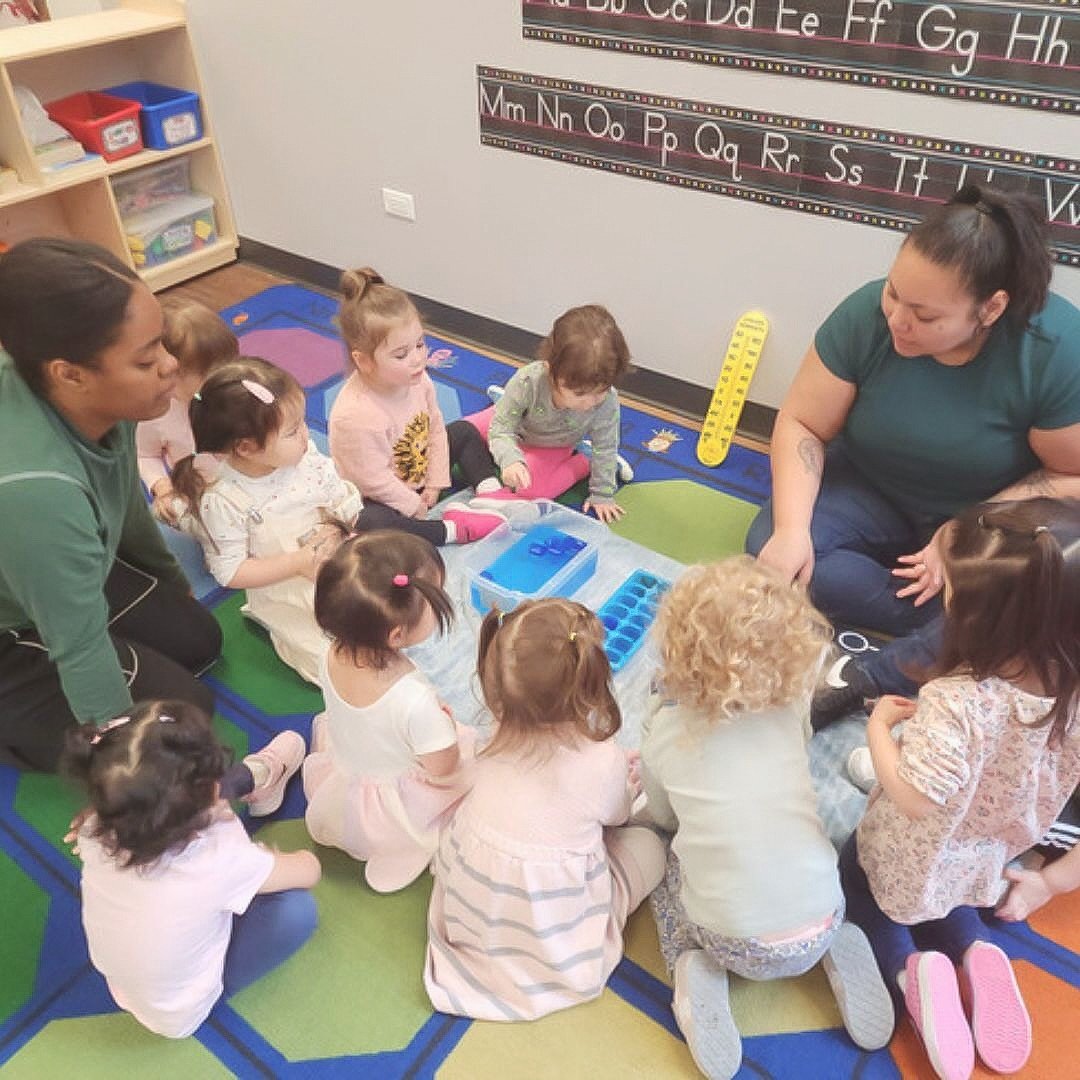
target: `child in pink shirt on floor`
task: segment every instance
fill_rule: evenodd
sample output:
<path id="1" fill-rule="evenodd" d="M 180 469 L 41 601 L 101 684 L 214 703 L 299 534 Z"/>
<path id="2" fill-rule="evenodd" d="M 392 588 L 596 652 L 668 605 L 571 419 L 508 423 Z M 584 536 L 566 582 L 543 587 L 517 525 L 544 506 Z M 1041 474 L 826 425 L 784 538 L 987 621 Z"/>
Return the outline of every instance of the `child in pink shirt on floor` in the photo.
<path id="1" fill-rule="evenodd" d="M 408 294 L 386 283 L 373 269 L 365 268 L 342 274 L 339 321 L 353 368 L 328 417 L 330 451 L 340 474 L 359 488 L 369 520 L 378 513 L 378 527 L 405 529 L 437 545 L 479 540 L 507 521 L 506 515 L 495 510 L 473 509 L 461 501 L 449 504 L 439 520 L 428 520 L 428 514 L 450 482 L 450 467 L 457 463 L 467 484 L 480 490 L 497 489 L 496 468 L 481 434 L 465 420 L 446 426 L 426 367 L 428 350 L 420 317 Z"/>
<path id="2" fill-rule="evenodd" d="M 136 431 L 139 474 L 153 499 L 152 513 L 160 520 L 180 528 L 187 508 L 172 487 L 171 473 L 177 462 L 195 452 L 194 440 L 188 416 L 188 410 L 192 399 L 210 373 L 219 365 L 240 355 L 238 340 L 218 314 L 199 302 L 178 297 L 166 297 L 161 303 L 164 319 L 162 340 L 165 348 L 178 361 L 180 370 L 176 391 L 165 414 L 158 419 L 138 423 Z M 201 469 L 209 468 L 208 478 L 214 474 L 212 459 L 204 457 L 199 463 Z"/>
<path id="3" fill-rule="evenodd" d="M 604 648 L 604 630 L 597 616 L 579 603 L 554 598 L 522 603 L 509 613 L 489 612 L 481 626 L 478 668 L 483 697 L 495 719 L 495 735 L 477 759 L 473 785 L 441 839 L 429 912 L 429 936 L 424 982 L 435 1009 L 452 1014 L 503 1021 L 533 1019 L 599 996 L 623 952 L 622 932 L 629 915 L 662 880 L 666 846 L 652 829 L 626 824 L 639 785 L 626 752 L 613 741 L 622 719 L 611 689 L 611 670 Z"/>

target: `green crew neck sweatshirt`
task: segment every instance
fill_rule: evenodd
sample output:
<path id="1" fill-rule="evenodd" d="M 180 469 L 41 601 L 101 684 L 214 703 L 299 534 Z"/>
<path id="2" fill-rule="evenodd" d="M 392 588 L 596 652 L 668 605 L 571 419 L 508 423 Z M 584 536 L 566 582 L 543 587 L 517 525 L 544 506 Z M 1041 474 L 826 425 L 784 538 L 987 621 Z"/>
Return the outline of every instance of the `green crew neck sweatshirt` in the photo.
<path id="1" fill-rule="evenodd" d="M 101 723 L 131 706 L 127 683 L 108 633 L 109 614 L 103 588 L 116 556 L 179 588 L 189 588 L 180 567 L 165 545 L 147 505 L 138 480 L 133 422 L 119 422 L 97 444 L 86 439 L 43 399 L 34 394 L 18 374 L 9 356 L 0 350 L 0 631 L 33 629 L 37 633 L 57 667 L 63 691 L 77 720 Z"/>

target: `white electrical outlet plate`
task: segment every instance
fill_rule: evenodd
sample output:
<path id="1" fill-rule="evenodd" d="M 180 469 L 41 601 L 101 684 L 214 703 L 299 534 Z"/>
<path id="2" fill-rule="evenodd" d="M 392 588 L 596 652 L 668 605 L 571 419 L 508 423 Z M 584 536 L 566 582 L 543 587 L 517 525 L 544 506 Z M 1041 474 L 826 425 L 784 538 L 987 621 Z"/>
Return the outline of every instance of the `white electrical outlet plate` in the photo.
<path id="1" fill-rule="evenodd" d="M 384 210 L 388 215 L 398 217 L 410 221 L 415 221 L 416 217 L 414 197 L 410 194 L 384 187 L 382 193 Z"/>

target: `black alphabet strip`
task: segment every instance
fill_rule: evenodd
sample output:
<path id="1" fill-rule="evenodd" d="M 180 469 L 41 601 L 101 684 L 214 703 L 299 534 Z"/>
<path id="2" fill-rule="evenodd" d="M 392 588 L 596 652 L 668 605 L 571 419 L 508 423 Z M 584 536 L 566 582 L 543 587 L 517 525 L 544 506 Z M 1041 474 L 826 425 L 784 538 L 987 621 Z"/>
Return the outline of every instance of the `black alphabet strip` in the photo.
<path id="1" fill-rule="evenodd" d="M 1042 0 L 1020 3 L 985 0 L 936 3 L 925 0 L 522 0 L 525 38 L 726 66 L 766 73 L 836 81 L 848 84 L 946 96 L 955 99 L 1075 114 L 1080 112 L 1080 7 L 1075 0 Z"/>
<path id="2" fill-rule="evenodd" d="M 717 105 L 479 66 L 477 70 L 480 144 L 789 209 L 906 232 L 934 203 L 944 201 L 968 181 L 1035 194 L 1045 206 L 1054 258 L 1064 265 L 1080 267 L 1080 161 L 1053 156 Z"/>

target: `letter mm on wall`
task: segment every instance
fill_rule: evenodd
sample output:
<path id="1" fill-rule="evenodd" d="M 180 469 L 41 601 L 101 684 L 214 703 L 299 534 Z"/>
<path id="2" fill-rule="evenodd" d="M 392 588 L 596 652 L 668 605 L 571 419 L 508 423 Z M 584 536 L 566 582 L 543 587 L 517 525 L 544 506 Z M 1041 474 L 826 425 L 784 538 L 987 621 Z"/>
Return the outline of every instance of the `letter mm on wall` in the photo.
<path id="1" fill-rule="evenodd" d="M 635 177 L 867 225 L 905 231 L 924 216 L 929 206 L 947 199 L 968 181 L 1036 195 L 1045 206 L 1053 254 L 1059 263 L 1080 268 L 1080 161 L 1030 152 L 969 144 L 924 136 L 717 105 L 481 66 L 477 67 L 480 144 Z"/>
<path id="2" fill-rule="evenodd" d="M 955 99 L 1075 114 L 1080 112 L 1080 5 L 1074 0 L 1010 3 L 999 0 L 963 0 L 948 4 L 921 0 L 522 0 L 524 37 L 533 39 L 733 67 L 773 74 L 838 81 L 847 84 L 946 96 Z"/>

